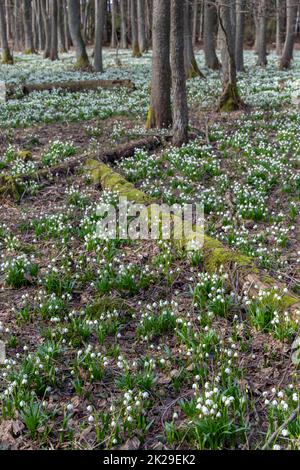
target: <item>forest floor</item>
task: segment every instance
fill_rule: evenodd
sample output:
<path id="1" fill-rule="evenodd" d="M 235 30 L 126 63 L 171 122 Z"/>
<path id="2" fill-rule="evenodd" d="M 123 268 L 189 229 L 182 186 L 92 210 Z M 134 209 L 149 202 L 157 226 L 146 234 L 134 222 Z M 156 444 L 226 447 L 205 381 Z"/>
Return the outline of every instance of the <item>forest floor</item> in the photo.
<path id="1" fill-rule="evenodd" d="M 283 310 L 273 292 L 262 292 L 254 299 L 239 290 L 222 268 L 214 273 L 204 271 L 202 251 L 190 254 L 178 250 L 169 242 L 118 240 L 103 241 L 97 237 L 97 208 L 102 202 L 117 205 L 119 195 L 94 184 L 84 166 L 85 159 L 147 139 L 151 134 L 143 126 L 149 102 L 150 54 L 139 60 L 131 58 L 129 52 L 121 52 L 122 68 L 116 68 L 114 53 L 105 51 L 105 78 L 129 78 L 136 83 L 137 90 L 36 93 L 22 99 L 0 103 L 0 188 L 6 184 L 0 204 L 0 340 L 5 343 L 6 359 L 0 367 L 0 448 L 5 449 L 248 449 L 267 448 L 298 449 L 300 436 L 299 394 L 299 371 L 292 357 L 292 345 L 299 333 L 298 319 Z M 231 248 L 253 258 L 257 266 L 296 295 L 300 295 L 300 140 L 300 115 L 292 103 L 293 95 L 299 91 L 300 54 L 296 53 L 293 68 L 287 72 L 279 72 L 273 54 L 266 69 L 255 68 L 255 54 L 246 52 L 246 73 L 239 75 L 240 92 L 250 107 L 246 113 L 216 114 L 213 109 L 221 87 L 218 74 L 204 69 L 202 53 L 196 56 L 207 78 L 188 81 L 192 139 L 183 149 L 174 149 L 168 142 L 167 133 L 160 133 L 164 145 L 154 150 L 138 149 L 130 156 L 108 164 L 146 194 L 165 204 L 197 202 L 204 205 L 206 233 Z M 73 72 L 73 56 L 68 54 L 55 64 L 37 57 L 18 56 L 15 67 L 0 66 L 0 79 L 12 83 L 92 78 L 93 74 Z M 81 163 L 68 171 L 37 180 L 36 172 L 63 164 L 66 168 L 77 159 Z"/>

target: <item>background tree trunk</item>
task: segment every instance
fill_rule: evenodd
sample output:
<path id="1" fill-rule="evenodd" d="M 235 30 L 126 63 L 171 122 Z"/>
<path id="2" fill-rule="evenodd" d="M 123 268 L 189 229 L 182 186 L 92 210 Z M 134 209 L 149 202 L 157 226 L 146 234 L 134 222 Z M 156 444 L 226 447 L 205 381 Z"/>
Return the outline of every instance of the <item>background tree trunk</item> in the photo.
<path id="1" fill-rule="evenodd" d="M 106 4 L 106 0 L 95 0 L 95 39 L 94 62 L 94 67 L 96 72 L 103 72 L 102 46 L 103 36 L 104 11 Z"/>
<path id="2" fill-rule="evenodd" d="M 76 68 L 80 69 L 84 69 L 89 67 L 89 61 L 84 42 L 81 33 L 81 28 L 80 5 L 80 0 L 68 0 L 68 12 L 70 33 L 74 47 L 75 45 L 77 62 L 76 63 Z"/>
<path id="3" fill-rule="evenodd" d="M 220 30 L 220 35 L 222 58 L 222 73 L 223 91 L 219 101 L 218 108 L 219 110 L 228 112 L 240 109 L 243 105 L 238 92 L 236 76 L 235 50 L 233 34 L 232 35 L 231 12 L 231 0 L 218 0 L 218 14 Z"/>
<path id="4" fill-rule="evenodd" d="M 193 48 L 192 29 L 192 5 L 190 4 L 190 0 L 184 0 L 183 12 L 184 20 L 184 54 L 185 64 L 186 78 L 193 78 L 198 76 L 202 77 L 203 76 L 200 70 L 196 61 Z"/>
<path id="5" fill-rule="evenodd" d="M 185 74 L 184 53 L 184 18 L 182 14 L 182 0 L 171 0 L 171 68 L 172 78 L 173 100 L 173 144 L 179 146 L 180 146 L 188 141 L 188 110 L 186 84 Z"/>
<path id="6" fill-rule="evenodd" d="M 165 128 L 170 126 L 172 122 L 171 103 L 171 78 L 170 55 L 170 0 L 153 0 L 153 35 L 152 39 L 153 43 L 152 66 L 151 95 L 151 105 L 148 113 L 147 128 Z"/>
<path id="7" fill-rule="evenodd" d="M 58 60 L 58 9 L 57 0 L 51 0 L 50 2 L 51 26 L 51 43 L 50 56 L 50 60 L 55 61 L 53 60 Z"/>
<path id="8" fill-rule="evenodd" d="M 244 71 L 244 48 L 243 50 L 244 42 L 245 15 L 246 0 L 237 0 L 236 11 L 236 30 L 235 43 L 236 65 L 237 71 Z"/>
<path id="9" fill-rule="evenodd" d="M 112 28 L 111 37 L 111 48 L 116 48 L 117 46 L 117 37 L 116 24 L 117 4 L 116 0 L 112 0 L 111 5 L 111 24 Z"/>
<path id="10" fill-rule="evenodd" d="M 24 53 L 27 54 L 31 54 L 35 52 L 33 42 L 32 21 L 32 4 L 31 0 L 24 0 L 23 4 L 24 10 L 24 19 L 25 41 L 25 46 Z"/>
<path id="11" fill-rule="evenodd" d="M 282 53 L 284 38 L 284 31 L 285 27 L 284 16 L 284 1 L 282 0 L 276 0 L 276 51 L 277 55 L 281 55 Z"/>
<path id="12" fill-rule="evenodd" d="M 220 64 L 218 58 L 216 54 L 216 48 L 215 39 L 217 28 L 217 14 L 216 5 L 209 0 L 204 0 L 204 12 L 203 33 L 204 45 L 205 63 L 208 68 L 215 70 L 220 68 Z"/>
<path id="13" fill-rule="evenodd" d="M 298 3 L 294 0 L 286 0 L 287 18 L 287 26 L 286 37 L 283 51 L 282 56 L 280 62 L 280 69 L 286 69 L 290 67 L 290 64 L 293 57 L 293 52 L 295 40 L 296 32 L 296 22 L 298 7 Z"/>
<path id="14" fill-rule="evenodd" d="M 256 44 L 258 56 L 257 65 L 265 67 L 267 64 L 267 35 L 266 0 L 260 0 L 258 8 L 258 22 L 257 20 Z"/>
<path id="15" fill-rule="evenodd" d="M 127 47 L 127 28 L 126 15 L 125 0 L 120 0 L 120 4 L 121 22 L 121 47 L 124 49 L 128 48 Z"/>
<path id="16" fill-rule="evenodd" d="M 66 39 L 65 23 L 64 6 L 64 0 L 58 0 L 58 33 L 59 37 L 60 51 L 65 54 L 68 50 Z"/>
<path id="17" fill-rule="evenodd" d="M 47 4 L 46 0 L 40 0 L 40 6 L 43 19 L 45 35 L 45 41 L 44 58 L 48 58 L 50 57 L 51 37 L 51 28 L 50 19 L 48 13 Z"/>
<path id="18" fill-rule="evenodd" d="M 145 0 L 137 0 L 138 14 L 138 30 L 139 44 L 140 52 L 144 52 L 148 49 L 146 38 L 146 22 L 145 24 L 146 19 L 146 15 Z"/>
<path id="19" fill-rule="evenodd" d="M 0 1 L 0 27 L 2 51 L 2 63 L 12 65 L 13 63 L 13 58 L 10 51 L 8 41 L 7 32 L 7 28 L 5 12 L 4 3 Z"/>
<path id="20" fill-rule="evenodd" d="M 137 0 L 131 0 L 131 27 L 132 47 L 132 53 L 133 57 L 137 57 L 138 58 L 142 56 L 139 46 L 138 33 L 138 26 L 137 5 Z"/>

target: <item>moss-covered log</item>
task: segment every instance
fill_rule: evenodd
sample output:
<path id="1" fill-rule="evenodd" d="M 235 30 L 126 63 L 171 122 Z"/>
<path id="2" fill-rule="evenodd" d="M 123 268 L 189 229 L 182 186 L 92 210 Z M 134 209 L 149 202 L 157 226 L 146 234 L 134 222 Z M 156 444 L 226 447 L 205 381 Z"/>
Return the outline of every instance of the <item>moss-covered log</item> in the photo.
<path id="1" fill-rule="evenodd" d="M 250 296 L 256 297 L 261 290 L 268 291 L 272 291 L 275 287 L 277 292 L 281 294 L 280 306 L 284 311 L 288 311 L 298 319 L 300 314 L 300 298 L 287 290 L 285 285 L 273 278 L 267 273 L 257 267 L 253 259 L 236 251 L 231 250 L 225 246 L 219 241 L 197 231 L 191 226 L 187 234 L 185 230 L 185 239 L 178 240 L 174 240 L 175 246 L 179 249 L 190 247 L 190 243 L 199 242 L 203 244 L 203 261 L 205 270 L 210 273 L 218 272 L 221 268 L 229 274 L 229 278 L 234 285 L 239 289 L 240 295 L 246 293 Z M 102 188 L 113 190 L 129 200 L 147 205 L 154 201 L 147 195 L 139 190 L 135 189 L 134 185 L 126 181 L 122 176 L 115 172 L 108 166 L 96 160 L 91 160 L 87 162 L 87 167 L 95 183 L 100 184 Z M 149 220 L 150 211 L 149 208 L 144 210 Z"/>
<path id="2" fill-rule="evenodd" d="M 86 80 L 82 81 L 75 81 L 55 82 L 51 83 L 29 84 L 25 84 L 21 86 L 21 97 L 26 96 L 33 92 L 46 91 L 50 92 L 54 90 L 60 89 L 65 90 L 69 92 L 78 92 L 83 91 L 96 90 L 100 88 L 104 89 L 125 88 L 132 90 L 136 89 L 134 83 L 130 80 Z M 6 84 L 6 100 L 13 99 L 20 97 L 20 88 L 16 89 L 13 85 Z"/>

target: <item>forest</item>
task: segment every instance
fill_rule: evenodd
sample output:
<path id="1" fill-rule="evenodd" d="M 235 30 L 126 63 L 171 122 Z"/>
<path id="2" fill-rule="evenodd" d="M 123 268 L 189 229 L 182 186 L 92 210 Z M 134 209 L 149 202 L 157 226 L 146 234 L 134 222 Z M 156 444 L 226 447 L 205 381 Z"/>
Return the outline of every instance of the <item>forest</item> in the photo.
<path id="1" fill-rule="evenodd" d="M 0 0 L 0 450 L 154 451 L 163 452 L 244 450 L 300 450 L 300 338 L 299 329 L 300 307 L 300 0 Z"/>

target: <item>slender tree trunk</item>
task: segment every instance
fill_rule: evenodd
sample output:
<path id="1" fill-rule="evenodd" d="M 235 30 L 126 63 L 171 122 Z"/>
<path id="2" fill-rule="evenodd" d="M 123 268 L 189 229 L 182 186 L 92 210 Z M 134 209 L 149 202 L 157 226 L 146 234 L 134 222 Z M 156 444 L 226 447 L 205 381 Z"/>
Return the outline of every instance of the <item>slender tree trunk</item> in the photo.
<path id="1" fill-rule="evenodd" d="M 76 50 L 76 56 L 77 60 L 76 64 L 76 68 L 81 69 L 86 69 L 89 65 L 89 61 L 84 42 L 81 33 L 80 3 L 80 0 L 68 0 L 68 10 L 69 26 L 73 44 Z"/>
<path id="2" fill-rule="evenodd" d="M 244 38 L 245 18 L 245 14 L 246 0 L 237 0 L 236 11 L 236 30 L 235 43 L 236 65 L 237 71 L 244 71 Z"/>
<path id="3" fill-rule="evenodd" d="M 204 46 L 205 62 L 207 67 L 211 69 L 216 70 L 220 68 L 220 64 L 216 52 L 216 48 L 215 39 L 217 28 L 217 22 L 218 20 L 217 15 L 217 11 L 215 3 L 208 0 L 204 0 L 204 21 L 203 26 L 204 42 Z"/>
<path id="4" fill-rule="evenodd" d="M 218 108 L 221 111 L 227 111 L 227 112 L 241 109 L 244 105 L 240 97 L 238 92 L 236 74 L 235 51 L 234 39 L 232 34 L 231 13 L 231 0 L 218 0 L 218 14 L 220 30 L 220 35 L 222 58 L 222 77 L 223 91 L 219 101 Z"/>
<path id="5" fill-rule="evenodd" d="M 58 0 L 58 30 L 60 49 L 61 53 L 66 53 L 68 50 L 66 39 L 65 23 L 64 8 L 64 1 L 62 0 Z"/>
<path id="6" fill-rule="evenodd" d="M 51 25 L 51 43 L 50 56 L 50 60 L 55 61 L 53 60 L 58 60 L 58 9 L 57 0 L 51 0 L 50 3 Z"/>
<path id="7" fill-rule="evenodd" d="M 148 113 L 147 128 L 165 128 L 170 126 L 172 122 L 171 101 L 171 78 L 170 55 L 170 0 L 153 0 L 153 34 L 152 39 L 153 43 L 152 66 L 151 95 L 151 105 Z"/>
<path id="8" fill-rule="evenodd" d="M 180 146 L 188 141 L 188 110 L 186 84 L 184 56 L 184 18 L 182 14 L 182 0 L 171 0 L 171 67 L 172 79 L 173 101 L 173 144 L 179 146 Z"/>
<path id="9" fill-rule="evenodd" d="M 40 6 L 43 19 L 45 35 L 45 41 L 44 58 L 48 58 L 50 57 L 51 39 L 51 27 L 49 15 L 48 16 L 47 4 L 46 0 L 40 0 Z"/>
<path id="10" fill-rule="evenodd" d="M 4 3 L 0 1 L 0 33 L 2 49 L 2 63 L 4 64 L 8 64 L 12 65 L 13 63 L 13 58 L 9 48 L 7 33 L 7 26 L 5 12 Z"/>
<path id="11" fill-rule="evenodd" d="M 24 11 L 24 18 L 25 40 L 25 48 L 24 53 L 28 54 L 32 54 L 35 53 L 33 42 L 32 20 L 32 4 L 31 0 L 25 0 L 23 1 Z"/>
<path id="12" fill-rule="evenodd" d="M 194 0 L 193 3 L 193 22 L 192 26 L 193 36 L 193 46 L 195 46 L 197 41 L 198 23 L 198 9 L 198 0 Z"/>
<path id="13" fill-rule="evenodd" d="M 285 27 L 284 22 L 284 1 L 282 0 L 276 0 L 276 52 L 279 57 L 282 53 L 284 37 L 284 31 Z"/>
<path id="14" fill-rule="evenodd" d="M 267 15 L 266 8 L 266 0 L 260 0 L 258 10 L 258 20 L 256 36 L 257 37 L 256 44 L 258 56 L 257 65 L 265 67 L 267 64 L 267 22 L 266 13 Z"/>
<path id="15" fill-rule="evenodd" d="M 185 64 L 186 78 L 193 78 L 198 76 L 203 77 L 203 75 L 200 70 L 196 61 L 193 48 L 192 29 L 192 6 L 189 1 L 190 0 L 185 0 L 183 8 L 184 24 L 184 52 Z"/>
<path id="16" fill-rule="evenodd" d="M 106 0 L 95 0 L 95 39 L 94 62 L 94 67 L 96 72 L 103 72 L 102 46 L 103 36 L 104 12 L 106 4 Z"/>
<path id="17" fill-rule="evenodd" d="M 137 5 L 137 0 L 131 0 L 131 29 L 132 43 L 132 47 L 133 57 L 137 57 L 138 58 L 142 56 L 139 46 L 138 35 L 138 26 Z"/>
<path id="18" fill-rule="evenodd" d="M 138 32 L 139 44 L 140 52 L 144 52 L 148 49 L 147 45 L 146 36 L 146 25 L 145 23 L 146 19 L 146 15 L 145 0 L 137 0 L 138 18 Z"/>
<path id="19" fill-rule="evenodd" d="M 121 47 L 124 49 L 128 48 L 127 47 L 127 28 L 126 23 L 127 25 L 126 18 L 126 13 L 125 4 L 125 0 L 121 0 L 120 3 L 121 23 Z"/>
<path id="20" fill-rule="evenodd" d="M 291 61 L 293 57 L 293 52 L 295 40 L 296 32 L 296 24 L 297 12 L 299 5 L 295 0 L 286 0 L 287 16 L 287 26 L 286 37 L 283 51 L 282 56 L 280 62 L 280 69 L 286 69 L 290 67 Z"/>
<path id="21" fill-rule="evenodd" d="M 37 22 L 38 31 L 40 48 L 42 51 L 45 49 L 45 35 L 43 19 L 41 9 L 40 0 L 37 0 L 36 2 Z"/>
<path id="22" fill-rule="evenodd" d="M 116 16 L 117 12 L 116 11 L 117 7 L 116 0 L 112 0 L 111 7 L 112 8 L 111 13 L 112 26 L 111 41 L 111 48 L 116 48 L 117 46 L 117 41 L 116 22 Z"/>

